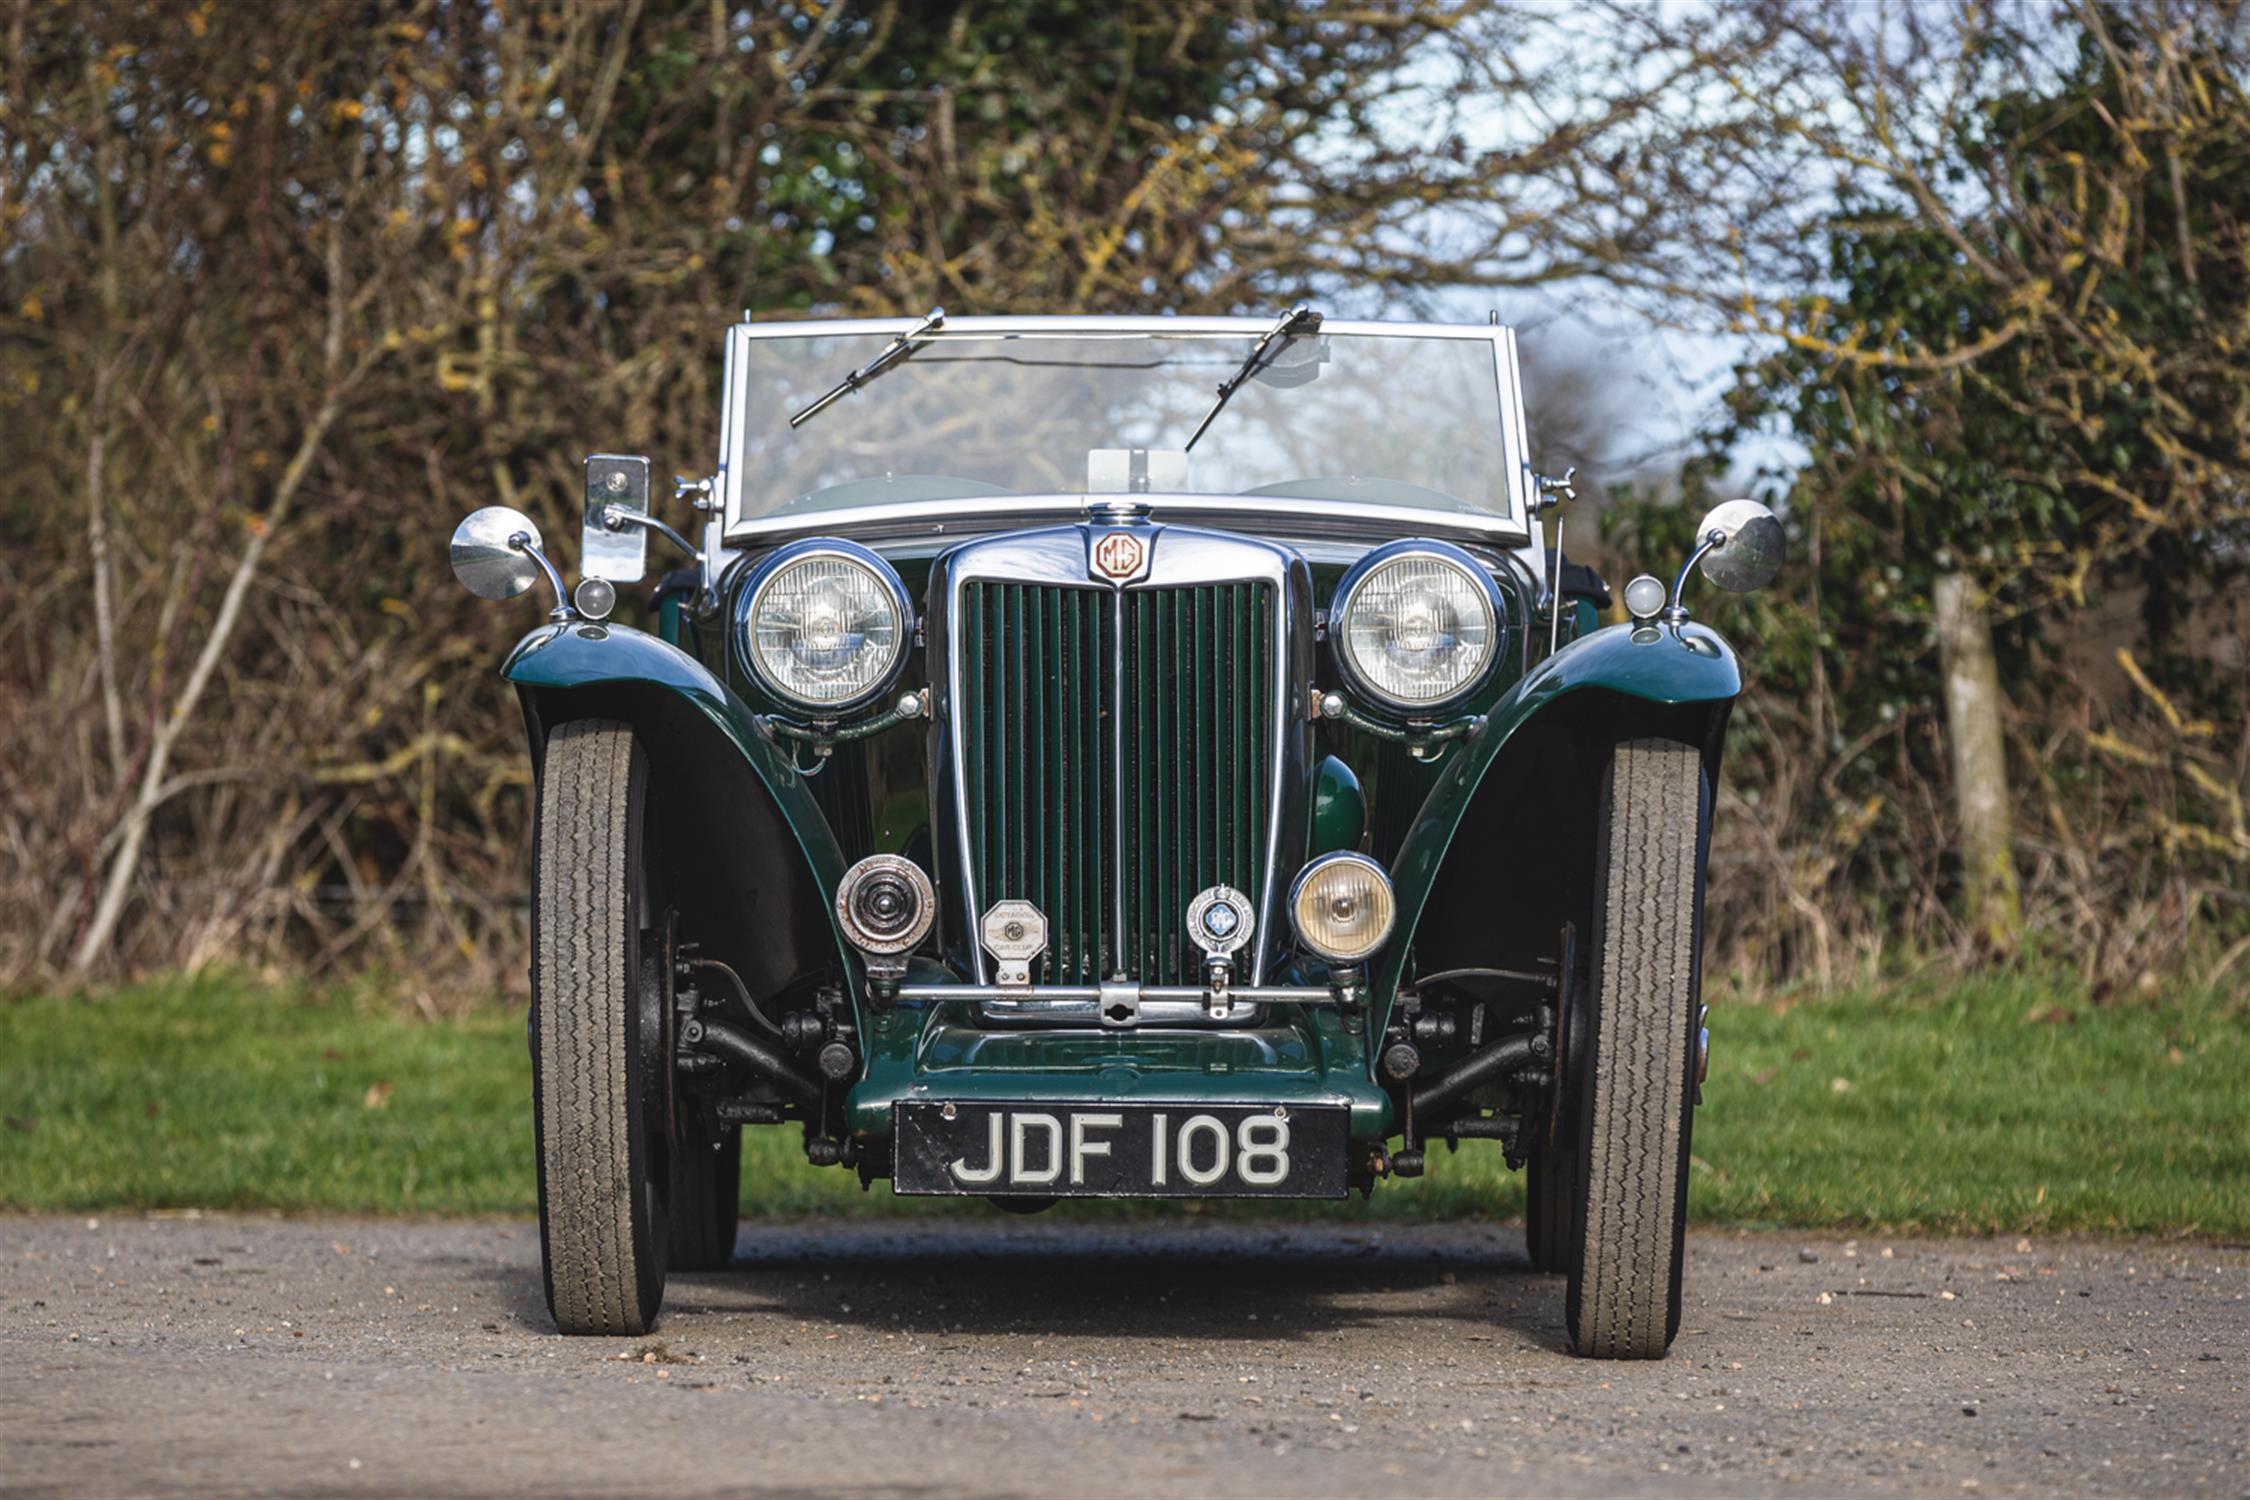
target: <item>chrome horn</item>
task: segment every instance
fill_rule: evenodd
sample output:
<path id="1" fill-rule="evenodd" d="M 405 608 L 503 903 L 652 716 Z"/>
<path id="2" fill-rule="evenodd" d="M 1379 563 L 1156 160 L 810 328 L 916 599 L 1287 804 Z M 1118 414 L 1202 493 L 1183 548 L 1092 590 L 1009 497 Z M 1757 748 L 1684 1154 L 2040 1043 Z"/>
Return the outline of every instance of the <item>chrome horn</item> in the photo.
<path id="1" fill-rule="evenodd" d="M 527 591 L 543 572 L 554 591 L 556 603 L 550 617 L 562 620 L 570 615 L 560 574 L 544 553 L 539 529 L 526 514 L 505 506 L 487 506 L 474 511 L 463 519 L 452 536 L 449 553 L 452 570 L 462 586 L 475 596 L 493 600 L 509 599 Z"/>

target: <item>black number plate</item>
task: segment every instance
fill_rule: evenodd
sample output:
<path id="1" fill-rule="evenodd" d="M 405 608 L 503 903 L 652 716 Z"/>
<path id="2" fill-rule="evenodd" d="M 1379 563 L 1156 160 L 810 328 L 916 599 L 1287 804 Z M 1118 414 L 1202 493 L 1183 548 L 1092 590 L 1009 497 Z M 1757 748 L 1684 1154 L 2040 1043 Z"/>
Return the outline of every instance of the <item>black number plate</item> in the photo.
<path id="1" fill-rule="evenodd" d="M 894 1191 L 908 1195 L 1341 1198 L 1347 1191 L 1348 1110 L 1338 1105 L 1223 1105 L 1122 1103 L 1097 1105 L 993 1104 L 915 1100 L 894 1106 Z"/>

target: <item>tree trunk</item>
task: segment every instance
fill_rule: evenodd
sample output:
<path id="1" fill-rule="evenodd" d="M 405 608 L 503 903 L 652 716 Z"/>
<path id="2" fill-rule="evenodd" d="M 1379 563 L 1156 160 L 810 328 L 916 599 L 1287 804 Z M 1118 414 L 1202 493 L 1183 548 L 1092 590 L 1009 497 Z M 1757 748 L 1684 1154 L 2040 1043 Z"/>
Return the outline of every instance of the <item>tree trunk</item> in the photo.
<path id="1" fill-rule="evenodd" d="M 2002 719 L 2004 705 L 1984 597 L 1972 579 L 1959 573 L 1938 577 L 1932 595 L 1943 679 L 1950 766 L 1958 821 L 1964 919 L 1991 950 L 2012 953 L 2020 935 L 2021 914 L 2018 879 L 2012 852 L 2011 804 L 2006 773 Z"/>

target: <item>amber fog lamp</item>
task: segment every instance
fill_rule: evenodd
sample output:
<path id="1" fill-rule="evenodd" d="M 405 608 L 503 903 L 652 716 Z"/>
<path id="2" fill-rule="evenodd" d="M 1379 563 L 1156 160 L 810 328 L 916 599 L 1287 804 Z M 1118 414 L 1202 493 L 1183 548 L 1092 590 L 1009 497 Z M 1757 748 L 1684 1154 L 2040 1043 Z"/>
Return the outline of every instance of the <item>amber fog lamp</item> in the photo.
<path id="1" fill-rule="evenodd" d="M 1357 854 L 1335 853 L 1312 862 L 1299 875 L 1290 896 L 1292 926 L 1304 948 L 1334 964 L 1357 964 L 1380 949 L 1392 931 L 1396 915 L 1395 894 L 1386 873 L 1375 862 Z"/>
<path id="2" fill-rule="evenodd" d="M 928 877 L 914 862 L 898 855 L 880 854 L 867 857 L 850 868 L 840 885 L 836 905 L 839 922 L 852 944 L 863 952 L 887 957 L 907 953 L 920 943 L 932 926 L 935 911 L 934 890 Z"/>

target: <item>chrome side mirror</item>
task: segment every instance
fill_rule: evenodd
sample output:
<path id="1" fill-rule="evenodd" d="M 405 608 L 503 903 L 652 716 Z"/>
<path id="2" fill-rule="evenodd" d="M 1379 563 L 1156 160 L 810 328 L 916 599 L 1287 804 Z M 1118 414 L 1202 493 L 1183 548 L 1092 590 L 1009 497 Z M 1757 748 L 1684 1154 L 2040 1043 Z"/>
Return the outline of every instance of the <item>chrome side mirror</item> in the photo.
<path id="1" fill-rule="evenodd" d="M 1659 618 L 1676 625 L 1690 619 L 1681 597 L 1689 578 L 1699 565 L 1707 579 L 1724 590 L 1740 593 L 1753 591 L 1773 581 L 1786 559 L 1786 537 L 1780 522 L 1769 508 L 1752 499 L 1740 498 L 1721 503 L 1708 512 L 1698 528 L 1696 548 L 1679 572 L 1668 596 L 1659 578 L 1642 573 L 1625 585 L 1624 602 L 1634 621 L 1645 624 Z"/>
<path id="2" fill-rule="evenodd" d="M 508 599 L 527 591 L 543 572 L 555 592 L 557 611 L 563 610 L 564 591 L 560 575 L 544 554 L 539 530 L 527 515 L 506 506 L 485 506 L 462 519 L 451 539 L 449 552 L 452 569 L 462 586 L 477 597 L 494 600 Z"/>
<path id="3" fill-rule="evenodd" d="M 1781 523 L 1769 508 L 1750 498 L 1737 498 L 1714 507 L 1702 521 L 1698 534 L 1701 539 L 1700 568 L 1706 578 L 1726 592 L 1746 593 L 1762 588 L 1775 578 L 1786 560 L 1786 539 Z"/>
<path id="4" fill-rule="evenodd" d="M 585 460 L 584 516 L 580 570 L 582 578 L 599 578 L 615 583 L 639 583 L 646 574 L 650 460 L 641 456 L 594 454 Z"/>

